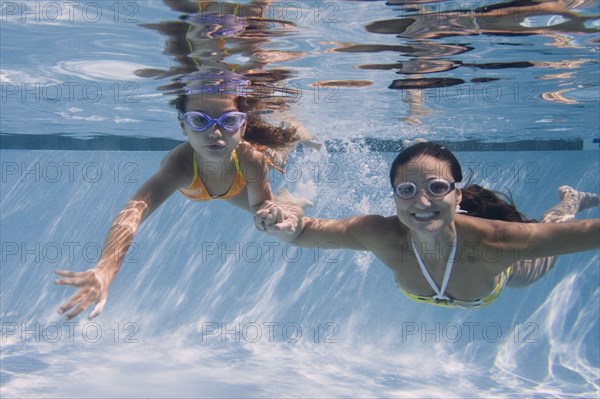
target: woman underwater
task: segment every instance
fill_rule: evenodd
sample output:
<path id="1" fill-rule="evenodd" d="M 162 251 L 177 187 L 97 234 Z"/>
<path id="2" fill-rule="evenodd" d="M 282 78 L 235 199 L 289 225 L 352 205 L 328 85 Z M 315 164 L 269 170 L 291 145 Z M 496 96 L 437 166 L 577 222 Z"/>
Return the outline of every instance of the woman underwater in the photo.
<path id="1" fill-rule="evenodd" d="M 554 256 L 600 248 L 600 219 L 572 221 L 577 211 L 600 205 L 600 197 L 592 193 L 582 193 L 564 185 L 559 190 L 561 202 L 545 214 L 541 223 L 525 219 L 512 204 L 499 198 L 495 193 L 474 184 L 461 189 L 462 173 L 459 162 L 449 150 L 438 144 L 422 142 L 407 148 L 398 155 L 391 168 L 390 181 L 395 194 L 396 215 L 388 217 L 377 215 L 363 215 L 340 220 L 329 220 L 304 217 L 301 208 L 292 204 L 285 206 L 287 214 L 280 211 L 283 205 L 267 202 L 257 214 L 266 230 L 276 233 L 280 239 L 302 246 L 331 243 L 340 248 L 370 251 L 392 270 L 399 289 L 413 300 L 443 306 L 479 307 L 491 303 L 505 286 L 519 287 L 529 285 L 544 275 L 554 265 Z M 280 230 L 295 231 L 291 234 L 281 234 Z"/>

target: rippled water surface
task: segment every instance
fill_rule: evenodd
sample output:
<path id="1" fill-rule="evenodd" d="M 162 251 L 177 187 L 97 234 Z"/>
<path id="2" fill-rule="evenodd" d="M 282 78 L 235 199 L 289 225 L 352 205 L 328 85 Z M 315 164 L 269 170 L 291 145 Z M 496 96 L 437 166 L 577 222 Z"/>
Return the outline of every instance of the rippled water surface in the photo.
<path id="1" fill-rule="evenodd" d="M 192 1 L 123 1 L 109 4 L 85 2 L 77 6 L 67 3 L 38 1 L 34 3 L 3 2 L 2 43 L 3 134 L 65 134 L 85 137 L 98 135 L 181 138 L 173 110 L 166 105 L 169 99 L 160 88 L 194 69 L 234 71 L 244 74 L 282 74 L 270 82 L 273 92 L 293 90 L 294 115 L 319 139 L 367 137 L 398 139 L 421 137 L 454 140 L 510 141 L 520 139 L 592 139 L 598 137 L 598 3 L 594 1 L 443 2 L 365 1 L 257 2 L 238 4 L 236 11 L 225 3 L 209 3 L 200 14 Z"/>

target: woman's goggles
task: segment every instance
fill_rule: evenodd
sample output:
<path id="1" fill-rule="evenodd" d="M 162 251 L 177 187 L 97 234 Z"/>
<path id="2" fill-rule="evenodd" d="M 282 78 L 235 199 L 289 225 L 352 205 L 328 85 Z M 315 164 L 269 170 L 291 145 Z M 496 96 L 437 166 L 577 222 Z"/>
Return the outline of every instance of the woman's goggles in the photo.
<path id="1" fill-rule="evenodd" d="M 432 197 L 443 197 L 455 189 L 455 182 L 451 182 L 444 179 L 434 178 L 435 179 L 430 179 L 425 182 L 425 189 L 428 195 Z M 416 196 L 418 192 L 423 189 L 412 182 L 402 182 L 395 186 L 394 193 L 402 199 L 410 199 Z"/>
<path id="2" fill-rule="evenodd" d="M 190 111 L 183 114 L 183 120 L 190 129 L 199 132 L 205 131 L 215 124 L 224 130 L 230 133 L 236 132 L 243 124 L 247 115 L 243 112 L 233 111 L 227 112 L 221 115 L 217 120 L 202 112 L 198 111 Z"/>

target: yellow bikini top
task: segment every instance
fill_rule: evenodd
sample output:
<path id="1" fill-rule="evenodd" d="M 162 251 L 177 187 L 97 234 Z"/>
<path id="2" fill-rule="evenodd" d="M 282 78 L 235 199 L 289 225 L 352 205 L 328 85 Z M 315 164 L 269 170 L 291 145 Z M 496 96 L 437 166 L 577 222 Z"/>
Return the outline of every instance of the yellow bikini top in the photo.
<path id="1" fill-rule="evenodd" d="M 241 191 L 245 188 L 247 184 L 240 167 L 236 151 L 234 148 L 232 155 L 236 169 L 236 174 L 232 183 L 228 191 L 224 194 L 220 196 L 213 196 L 212 197 L 203 183 L 198 173 L 198 167 L 195 154 L 193 152 L 193 159 L 194 177 L 191 183 L 187 188 L 179 190 L 182 194 L 192 200 L 201 201 L 207 201 L 215 199 L 229 199 L 239 195 Z"/>
<path id="2" fill-rule="evenodd" d="M 397 284 L 398 287 L 402 293 L 415 302 L 425 303 L 443 307 L 452 308 L 462 307 L 463 308 L 481 308 L 490 305 L 499 295 L 509 279 L 511 269 L 510 267 L 499 275 L 499 280 L 493 291 L 487 296 L 478 300 L 461 300 L 452 298 L 445 300 L 434 299 L 433 296 L 430 297 L 413 294 L 403 289 Z"/>
<path id="3" fill-rule="evenodd" d="M 399 289 L 407 296 L 411 299 L 417 302 L 424 302 L 438 306 L 449 307 L 461 307 L 470 308 L 488 306 L 499 295 L 506 283 L 510 274 L 510 267 L 499 275 L 499 280 L 494 289 L 489 295 L 484 298 L 477 300 L 460 300 L 449 297 L 445 294 L 446 289 L 451 273 L 454 261 L 454 257 L 457 246 L 457 234 L 455 234 L 451 251 L 447 262 L 441 287 L 438 287 L 427 270 L 423 261 L 412 239 L 411 242 L 414 253 L 422 273 L 435 293 L 435 295 L 430 296 L 421 296 L 410 293 L 403 289 L 397 284 Z"/>

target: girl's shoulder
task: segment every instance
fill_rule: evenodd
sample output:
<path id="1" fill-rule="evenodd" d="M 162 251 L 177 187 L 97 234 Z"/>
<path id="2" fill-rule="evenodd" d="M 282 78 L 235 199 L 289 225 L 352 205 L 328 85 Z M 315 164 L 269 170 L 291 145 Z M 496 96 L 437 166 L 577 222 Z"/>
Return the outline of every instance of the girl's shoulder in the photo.
<path id="1" fill-rule="evenodd" d="M 172 150 L 167 154 L 165 156 L 161 162 L 161 168 L 168 169 L 173 171 L 177 171 L 182 173 L 186 173 L 193 170 L 193 157 L 194 151 L 188 141 L 179 145 Z"/>
<path id="2" fill-rule="evenodd" d="M 260 146 L 245 141 L 241 141 L 236 148 L 236 151 L 239 161 L 246 164 L 250 163 L 255 164 L 268 164 L 270 159 L 268 147 Z"/>

